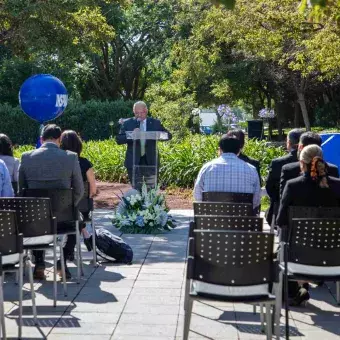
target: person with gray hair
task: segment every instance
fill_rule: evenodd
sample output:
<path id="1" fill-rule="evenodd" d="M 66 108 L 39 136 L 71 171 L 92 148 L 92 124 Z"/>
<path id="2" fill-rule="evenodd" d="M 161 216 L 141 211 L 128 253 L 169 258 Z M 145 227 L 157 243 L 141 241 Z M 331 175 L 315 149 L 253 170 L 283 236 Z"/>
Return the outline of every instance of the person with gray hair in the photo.
<path id="1" fill-rule="evenodd" d="M 299 162 L 301 171 L 303 175 L 296 178 L 292 179 L 287 182 L 281 199 L 277 220 L 277 225 L 283 228 L 287 228 L 289 222 L 289 218 L 288 214 L 290 206 L 319 207 L 331 207 L 338 208 L 340 205 L 340 179 L 329 175 L 329 169 L 328 165 L 323 159 L 323 155 L 321 147 L 315 144 L 313 144 L 303 148 L 299 156 Z M 298 287 L 298 291 L 290 304 L 296 306 L 300 305 L 309 299 L 309 284 L 301 282 L 302 286 Z"/>
<path id="2" fill-rule="evenodd" d="M 304 130 L 298 129 L 293 129 L 288 133 L 286 142 L 286 146 L 289 153 L 285 156 L 274 159 L 271 163 L 269 167 L 269 171 L 268 176 L 266 182 L 266 189 L 267 193 L 270 198 L 270 206 L 266 213 L 267 222 L 271 225 L 273 224 L 278 211 L 280 196 L 280 182 L 281 170 L 283 166 L 289 163 L 295 162 L 298 160 L 297 155 L 298 146 L 300 137 Z"/>
<path id="3" fill-rule="evenodd" d="M 155 175 L 154 171 L 150 170 L 154 166 L 158 168 L 160 164 L 156 164 L 156 141 L 141 139 L 137 140 L 137 146 L 135 152 L 135 162 L 133 162 L 133 140 L 127 138 L 127 133 L 132 131 L 136 132 L 143 131 L 141 132 L 152 131 L 162 131 L 168 133 L 168 137 L 169 141 L 172 137 L 170 132 L 164 128 L 162 124 L 158 119 L 147 117 L 148 113 L 147 105 L 142 101 L 137 101 L 133 107 L 134 117 L 126 120 L 122 122 L 119 133 L 116 137 L 117 144 L 127 144 L 127 147 L 124 165 L 127 169 L 129 179 L 131 184 L 133 184 L 133 164 L 139 166 L 139 174 L 138 178 L 147 178 Z M 138 179 L 135 189 L 140 190 L 142 185 Z M 148 166 L 152 166 L 149 169 Z"/>

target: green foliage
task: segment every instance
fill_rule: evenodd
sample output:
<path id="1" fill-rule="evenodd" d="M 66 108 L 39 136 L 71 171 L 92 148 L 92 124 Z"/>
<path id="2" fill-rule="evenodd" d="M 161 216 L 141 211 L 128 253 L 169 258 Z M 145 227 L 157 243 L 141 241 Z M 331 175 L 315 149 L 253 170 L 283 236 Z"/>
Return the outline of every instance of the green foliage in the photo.
<path id="1" fill-rule="evenodd" d="M 340 102 L 338 101 L 333 101 L 321 107 L 320 107 L 316 110 L 315 117 L 315 123 L 318 125 L 326 127 L 339 127 L 340 125 Z"/>
<path id="2" fill-rule="evenodd" d="M 133 116 L 132 111 L 133 101 L 96 101 L 92 100 L 84 103 L 79 101 L 70 101 L 64 114 L 53 122 L 60 125 L 62 129 L 71 129 L 77 131 L 81 135 L 84 140 L 99 140 L 106 139 L 113 135 L 116 135 L 119 129 L 118 122 L 119 118 L 127 118 Z M 38 138 L 39 124 L 28 117 L 18 107 L 12 108 L 9 104 L 0 105 L 0 119 L 1 123 L 0 132 L 8 135 L 15 144 L 35 144 Z M 112 120 L 113 126 L 108 125 Z"/>
<path id="3" fill-rule="evenodd" d="M 193 187 L 197 175 L 203 164 L 217 157 L 218 155 L 218 136 L 191 135 L 181 140 L 173 140 L 169 142 L 159 143 L 161 163 L 160 172 L 160 181 L 168 185 L 186 188 Z M 97 179 L 102 181 L 119 182 L 127 182 L 127 174 L 124 165 L 125 153 L 126 147 L 116 144 L 115 140 L 96 141 L 92 141 L 84 143 L 83 156 L 87 158 L 93 163 Z M 250 157 L 260 160 L 261 164 L 261 174 L 264 179 L 267 175 L 268 171 L 268 166 L 272 159 L 286 154 L 283 149 L 271 146 L 267 146 L 264 141 L 249 140 L 246 144 L 244 151 Z M 18 158 L 22 152 L 32 148 L 25 146 L 15 150 L 15 154 Z"/>

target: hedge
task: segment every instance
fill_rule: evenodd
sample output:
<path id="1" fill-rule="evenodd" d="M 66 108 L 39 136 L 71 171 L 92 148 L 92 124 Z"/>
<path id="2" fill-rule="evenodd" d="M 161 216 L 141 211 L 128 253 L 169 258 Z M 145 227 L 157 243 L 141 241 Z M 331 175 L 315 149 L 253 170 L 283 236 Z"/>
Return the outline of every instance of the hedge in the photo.
<path id="1" fill-rule="evenodd" d="M 98 101 L 92 100 L 85 102 L 71 100 L 62 116 L 54 121 L 64 129 L 71 129 L 77 131 L 81 135 L 84 140 L 102 140 L 110 138 L 112 134 L 116 134 L 118 130 L 118 122 L 119 118 L 126 118 L 132 116 L 133 101 Z M 0 133 L 5 133 L 12 139 L 13 143 L 21 145 L 28 144 L 35 144 L 38 138 L 39 124 L 31 119 L 23 113 L 19 107 L 12 107 L 6 103 L 0 106 Z M 111 127 L 109 123 L 111 120 L 115 124 Z"/>
<path id="2" fill-rule="evenodd" d="M 180 187 L 192 187 L 199 171 L 204 163 L 211 160 L 217 156 L 217 151 L 218 137 L 214 136 L 192 135 L 182 140 L 173 140 L 169 142 L 160 143 L 160 154 L 161 160 L 160 177 L 160 181 L 165 184 Z M 105 141 L 91 141 L 84 143 L 83 156 L 86 157 L 93 163 L 97 179 L 102 181 L 119 182 L 127 182 L 127 174 L 124 165 L 124 161 L 126 146 L 118 145 L 113 138 Z M 272 159 L 281 156 L 285 153 L 283 149 L 279 147 L 267 146 L 264 141 L 249 140 L 246 145 L 244 153 L 261 161 L 261 174 L 264 179 L 268 172 L 268 165 Z M 15 156 L 20 157 L 21 153 L 33 148 L 29 146 L 23 146 L 15 150 Z"/>

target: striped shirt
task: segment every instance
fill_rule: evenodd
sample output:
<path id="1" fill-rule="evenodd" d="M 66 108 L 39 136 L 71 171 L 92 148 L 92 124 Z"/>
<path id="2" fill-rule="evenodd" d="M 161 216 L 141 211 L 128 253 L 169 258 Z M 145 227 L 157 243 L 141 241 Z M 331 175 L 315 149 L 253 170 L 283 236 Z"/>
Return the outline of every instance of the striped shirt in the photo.
<path id="1" fill-rule="evenodd" d="M 223 153 L 221 156 L 203 165 L 197 177 L 194 189 L 194 197 L 196 201 L 202 201 L 202 191 L 212 192 L 217 191 L 222 192 L 249 193 L 253 194 L 253 207 L 255 208 L 260 205 L 260 187 L 259 178 L 255 167 L 241 160 L 234 153 Z"/>

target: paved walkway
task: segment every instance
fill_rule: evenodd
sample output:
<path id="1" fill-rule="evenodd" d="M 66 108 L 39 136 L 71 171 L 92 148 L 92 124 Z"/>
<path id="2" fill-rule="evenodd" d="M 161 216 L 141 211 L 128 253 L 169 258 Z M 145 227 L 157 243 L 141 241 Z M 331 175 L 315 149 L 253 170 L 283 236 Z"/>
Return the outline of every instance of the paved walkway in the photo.
<path id="1" fill-rule="evenodd" d="M 170 233 L 155 236 L 143 235 L 123 235 L 124 239 L 131 245 L 134 251 L 134 265 L 115 265 L 103 262 L 96 270 L 85 260 L 85 276 L 79 286 L 74 282 L 68 284 L 69 297 L 64 298 L 59 284 L 60 301 L 55 309 L 52 305 L 52 274 L 48 277 L 49 282 L 35 284 L 39 323 L 38 327 L 33 324 L 29 294 L 24 295 L 24 322 L 23 335 L 25 339 L 47 339 L 116 340 L 182 340 L 183 312 L 184 273 L 188 226 L 193 211 L 177 210 L 172 212 L 174 217 L 179 221 L 179 226 Z M 230 340 L 265 339 L 260 330 L 259 314 L 252 315 L 252 306 L 240 304 L 216 303 L 196 303 L 194 307 L 191 326 L 190 339 L 226 339 Z M 340 307 L 336 306 L 334 297 L 335 285 L 330 284 L 311 289 L 312 299 L 307 307 L 291 311 L 291 339 L 306 339 L 331 340 L 340 338 Z M 16 319 L 17 315 L 17 290 L 12 277 L 7 277 L 5 287 L 7 333 L 10 339 L 16 339 L 17 333 Z M 110 222 L 111 211 L 98 209 L 95 214 L 97 227 L 106 227 L 116 232 Z M 92 255 L 83 248 L 84 258 L 90 259 Z M 71 266 L 71 272 L 76 276 L 76 268 Z M 25 289 L 29 288 L 26 282 Z"/>

